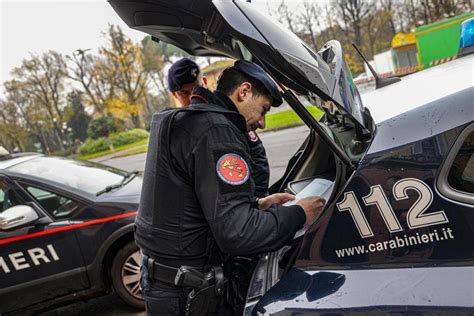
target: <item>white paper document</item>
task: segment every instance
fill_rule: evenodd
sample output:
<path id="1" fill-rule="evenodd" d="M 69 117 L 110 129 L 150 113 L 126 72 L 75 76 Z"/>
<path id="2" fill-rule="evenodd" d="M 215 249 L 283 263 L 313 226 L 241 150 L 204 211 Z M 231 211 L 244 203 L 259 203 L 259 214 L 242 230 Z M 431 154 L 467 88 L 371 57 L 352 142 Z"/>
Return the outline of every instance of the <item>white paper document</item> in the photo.
<path id="1" fill-rule="evenodd" d="M 326 179 L 319 178 L 315 178 L 311 183 L 306 186 L 303 190 L 296 194 L 295 199 L 284 204 L 284 206 L 288 206 L 297 204 L 299 200 L 306 197 L 315 196 L 319 196 L 325 199 L 326 202 L 329 201 L 334 186 L 334 182 Z M 294 239 L 304 234 L 309 226 L 305 226 L 296 233 Z"/>
<path id="2" fill-rule="evenodd" d="M 331 195 L 333 188 L 334 182 L 326 179 L 316 178 L 311 182 L 302 190 L 296 194 L 295 199 L 284 204 L 284 206 L 288 206 L 296 204 L 300 199 L 307 197 L 314 196 L 318 196 L 323 197 L 327 202 Z"/>

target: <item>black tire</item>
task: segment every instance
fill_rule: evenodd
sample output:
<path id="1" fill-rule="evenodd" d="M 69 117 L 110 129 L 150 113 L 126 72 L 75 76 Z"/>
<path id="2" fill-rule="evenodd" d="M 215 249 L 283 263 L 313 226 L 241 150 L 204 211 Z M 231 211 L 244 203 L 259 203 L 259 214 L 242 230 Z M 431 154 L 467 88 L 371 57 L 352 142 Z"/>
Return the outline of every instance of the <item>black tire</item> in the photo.
<path id="1" fill-rule="evenodd" d="M 126 303 L 131 306 L 136 308 L 143 309 L 145 308 L 143 296 L 139 287 L 141 256 L 138 248 L 135 243 L 132 241 L 125 244 L 116 254 L 113 261 L 111 269 L 111 278 L 113 287 L 118 296 Z"/>

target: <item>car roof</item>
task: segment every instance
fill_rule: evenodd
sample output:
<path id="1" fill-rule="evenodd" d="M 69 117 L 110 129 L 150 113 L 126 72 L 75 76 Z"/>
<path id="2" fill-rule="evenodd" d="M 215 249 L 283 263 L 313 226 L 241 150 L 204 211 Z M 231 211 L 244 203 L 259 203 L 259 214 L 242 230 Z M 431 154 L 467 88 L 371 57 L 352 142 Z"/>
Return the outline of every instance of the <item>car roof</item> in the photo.
<path id="1" fill-rule="evenodd" d="M 473 54 L 427 69 L 405 77 L 401 81 L 377 90 L 372 91 L 362 94 L 361 97 L 364 104 L 370 111 L 375 123 L 379 123 L 396 116 L 442 98 L 463 90 L 474 86 L 474 78 L 472 70 L 474 67 L 474 53 Z"/>
<path id="2" fill-rule="evenodd" d="M 40 156 L 44 156 L 42 154 L 32 153 L 26 153 L 18 155 L 13 154 L 9 157 L 12 157 L 5 160 L 0 160 L 0 170 L 4 170 L 9 168 L 10 167 L 20 163 L 34 159 Z"/>

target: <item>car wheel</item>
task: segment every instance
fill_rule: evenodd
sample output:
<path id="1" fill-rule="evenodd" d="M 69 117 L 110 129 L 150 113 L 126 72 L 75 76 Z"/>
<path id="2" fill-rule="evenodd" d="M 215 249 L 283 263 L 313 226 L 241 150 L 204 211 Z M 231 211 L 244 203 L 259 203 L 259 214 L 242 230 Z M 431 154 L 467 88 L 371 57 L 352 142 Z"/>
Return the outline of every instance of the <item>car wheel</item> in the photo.
<path id="1" fill-rule="evenodd" d="M 139 249 L 133 241 L 124 245 L 117 253 L 113 261 L 111 269 L 111 274 L 112 284 L 115 291 L 120 298 L 129 305 L 137 308 L 144 309 L 144 299 L 140 287 L 140 273 L 141 255 Z"/>

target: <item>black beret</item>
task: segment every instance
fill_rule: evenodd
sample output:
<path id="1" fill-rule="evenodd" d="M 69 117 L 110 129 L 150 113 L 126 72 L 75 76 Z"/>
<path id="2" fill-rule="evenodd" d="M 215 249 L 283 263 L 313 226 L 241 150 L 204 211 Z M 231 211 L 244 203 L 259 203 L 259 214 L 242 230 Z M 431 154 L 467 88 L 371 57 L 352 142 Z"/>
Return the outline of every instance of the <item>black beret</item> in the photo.
<path id="1" fill-rule="evenodd" d="M 174 92 L 180 90 L 184 84 L 195 82 L 200 72 L 199 66 L 193 61 L 187 58 L 182 58 L 176 62 L 169 68 L 168 73 L 168 77 L 169 91 Z"/>
<path id="2" fill-rule="evenodd" d="M 258 65 L 249 61 L 243 60 L 239 60 L 235 62 L 233 67 L 244 74 L 260 82 L 266 89 L 273 100 L 272 106 L 277 107 L 281 105 L 283 101 L 280 93 L 276 84 L 262 68 Z"/>

